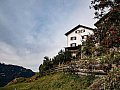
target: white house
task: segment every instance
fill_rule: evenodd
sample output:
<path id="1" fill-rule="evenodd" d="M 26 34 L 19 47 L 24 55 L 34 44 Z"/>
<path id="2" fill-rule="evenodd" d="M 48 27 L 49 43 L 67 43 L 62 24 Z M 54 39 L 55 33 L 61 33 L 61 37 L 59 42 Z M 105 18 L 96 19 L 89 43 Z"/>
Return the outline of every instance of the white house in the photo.
<path id="1" fill-rule="evenodd" d="M 67 50 L 71 50 L 73 53 L 73 55 L 77 55 L 75 54 L 78 48 L 77 46 L 80 45 L 82 45 L 82 42 L 86 40 L 86 39 L 89 35 L 93 34 L 93 30 L 95 29 L 81 25 L 79 25 L 77 26 L 71 30 L 64 34 L 67 36 L 67 47 L 64 48 Z"/>

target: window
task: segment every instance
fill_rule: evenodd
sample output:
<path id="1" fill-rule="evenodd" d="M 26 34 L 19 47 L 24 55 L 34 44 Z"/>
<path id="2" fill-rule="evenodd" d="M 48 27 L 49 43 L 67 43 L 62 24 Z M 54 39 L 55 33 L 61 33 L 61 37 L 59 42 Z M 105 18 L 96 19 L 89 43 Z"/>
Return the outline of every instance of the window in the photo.
<path id="1" fill-rule="evenodd" d="M 84 39 L 84 36 L 82 36 L 82 39 Z"/>
<path id="2" fill-rule="evenodd" d="M 83 29 L 83 32 L 85 32 L 85 29 Z"/>
<path id="3" fill-rule="evenodd" d="M 70 44 L 71 47 L 75 47 L 76 45 L 76 43 L 74 43 Z"/>
<path id="4" fill-rule="evenodd" d="M 78 33 L 78 31 L 75 31 L 75 33 Z"/>
<path id="5" fill-rule="evenodd" d="M 85 29 L 83 29 L 75 31 L 75 33 L 81 33 L 85 32 Z"/>
<path id="6" fill-rule="evenodd" d="M 76 40 L 76 37 L 71 37 L 71 40 Z"/>
<path id="7" fill-rule="evenodd" d="M 81 33 L 85 32 L 85 29 L 83 29 L 82 28 Z"/>
<path id="8" fill-rule="evenodd" d="M 88 37 L 88 35 L 84 35 L 83 37 L 82 35 L 82 39 L 87 39 Z"/>
<path id="9" fill-rule="evenodd" d="M 80 30 L 78 30 L 76 31 L 74 32 L 78 34 L 80 33 Z"/>

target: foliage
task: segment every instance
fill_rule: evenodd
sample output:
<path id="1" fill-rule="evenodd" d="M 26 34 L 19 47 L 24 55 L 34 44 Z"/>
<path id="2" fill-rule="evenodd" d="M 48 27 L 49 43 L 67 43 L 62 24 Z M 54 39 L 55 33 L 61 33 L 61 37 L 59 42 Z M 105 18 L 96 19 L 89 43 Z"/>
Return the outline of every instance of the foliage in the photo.
<path id="1" fill-rule="evenodd" d="M 101 77 L 95 80 L 93 84 L 88 88 L 91 90 L 120 90 L 120 69 L 118 68 L 114 68 L 113 71 L 109 72 L 107 76 Z"/>
<path id="2" fill-rule="evenodd" d="M 105 89 L 110 89 L 110 90 L 114 89 L 115 90 L 119 90 L 120 89 L 119 85 L 120 87 L 120 69 L 116 68 L 114 68 L 112 72 L 109 72 L 107 77 L 104 78 L 104 85 Z"/>
<path id="3" fill-rule="evenodd" d="M 117 65 L 119 65 L 120 63 L 120 52 L 114 52 L 113 56 L 114 54 L 113 59 L 113 63 Z"/>
<path id="4" fill-rule="evenodd" d="M 120 64 L 120 53 L 118 52 L 110 52 L 109 54 L 98 57 L 99 60 L 101 64 L 116 64 L 116 65 Z"/>
<path id="5" fill-rule="evenodd" d="M 46 72 L 46 71 L 51 69 L 57 65 L 61 64 L 62 63 L 66 63 L 67 61 L 71 61 L 71 53 L 69 51 L 65 51 L 61 50 L 58 52 L 58 55 L 54 56 L 52 59 L 46 56 L 44 57 L 43 64 L 42 63 L 39 67 L 39 71 L 41 74 L 45 72 Z"/>
<path id="6" fill-rule="evenodd" d="M 101 45 L 105 47 L 105 48 L 109 48 L 118 47 L 120 46 L 120 0 L 92 0 L 91 3 L 91 7 L 94 8 L 95 12 L 95 18 L 102 18 L 94 25 L 96 25 L 98 29 L 96 29 L 95 34 L 99 41 Z M 106 7 L 107 8 L 109 8 L 109 13 L 108 11 L 108 10 L 106 11 Z M 107 14 L 104 14 L 105 10 L 107 13 L 108 12 Z"/>
<path id="7" fill-rule="evenodd" d="M 101 56 L 107 53 L 106 52 L 107 50 L 102 46 L 100 46 L 96 48 L 97 55 L 96 53 L 97 56 Z"/>
<path id="8" fill-rule="evenodd" d="M 95 43 L 96 43 L 94 35 L 90 35 L 92 36 L 89 36 L 85 42 L 83 44 L 83 48 L 82 52 L 86 54 L 84 55 L 91 56 L 95 51 Z"/>
<path id="9" fill-rule="evenodd" d="M 110 10 L 115 9 L 119 9 L 120 8 L 119 4 L 120 6 L 120 0 L 91 0 L 91 4 L 90 8 L 94 8 L 95 12 L 95 16 L 96 14 L 95 18 L 99 18 L 105 15 L 105 11 L 107 10 L 108 12 L 108 8 Z"/>
<path id="10" fill-rule="evenodd" d="M 45 56 L 43 62 L 44 63 L 39 66 L 39 72 L 42 73 L 52 68 L 53 67 L 53 63 L 50 58 L 49 60 L 49 57 Z"/>

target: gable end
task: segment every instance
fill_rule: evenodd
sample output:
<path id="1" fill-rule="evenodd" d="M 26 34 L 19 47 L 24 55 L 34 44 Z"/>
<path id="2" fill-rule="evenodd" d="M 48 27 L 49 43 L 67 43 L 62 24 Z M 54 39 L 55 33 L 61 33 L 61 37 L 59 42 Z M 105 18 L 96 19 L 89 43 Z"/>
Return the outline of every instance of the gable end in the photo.
<path id="1" fill-rule="evenodd" d="M 67 36 L 71 33 L 78 29 L 80 27 L 85 28 L 91 30 L 95 30 L 92 28 L 81 25 L 79 25 L 77 26 L 71 30 L 64 34 Z"/>

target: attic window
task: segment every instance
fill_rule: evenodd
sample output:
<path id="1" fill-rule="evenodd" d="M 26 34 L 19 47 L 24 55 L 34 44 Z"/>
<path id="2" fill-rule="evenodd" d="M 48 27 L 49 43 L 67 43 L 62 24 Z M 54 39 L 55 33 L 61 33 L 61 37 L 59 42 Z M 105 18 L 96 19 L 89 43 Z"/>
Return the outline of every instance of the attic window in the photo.
<path id="1" fill-rule="evenodd" d="M 78 33 L 78 31 L 75 31 L 75 33 Z"/>
<path id="2" fill-rule="evenodd" d="M 76 30 L 78 31 L 75 31 L 75 33 L 80 33 L 80 30 Z"/>
<path id="3" fill-rule="evenodd" d="M 85 29 L 83 29 L 82 28 L 81 33 L 85 32 Z"/>
<path id="4" fill-rule="evenodd" d="M 75 31 L 75 33 L 81 33 L 85 32 L 85 29 L 83 29 Z"/>
<path id="5" fill-rule="evenodd" d="M 72 40 L 76 40 L 76 37 L 71 37 L 70 39 Z"/>
<path id="6" fill-rule="evenodd" d="M 85 32 L 85 29 L 83 29 L 83 32 Z"/>

